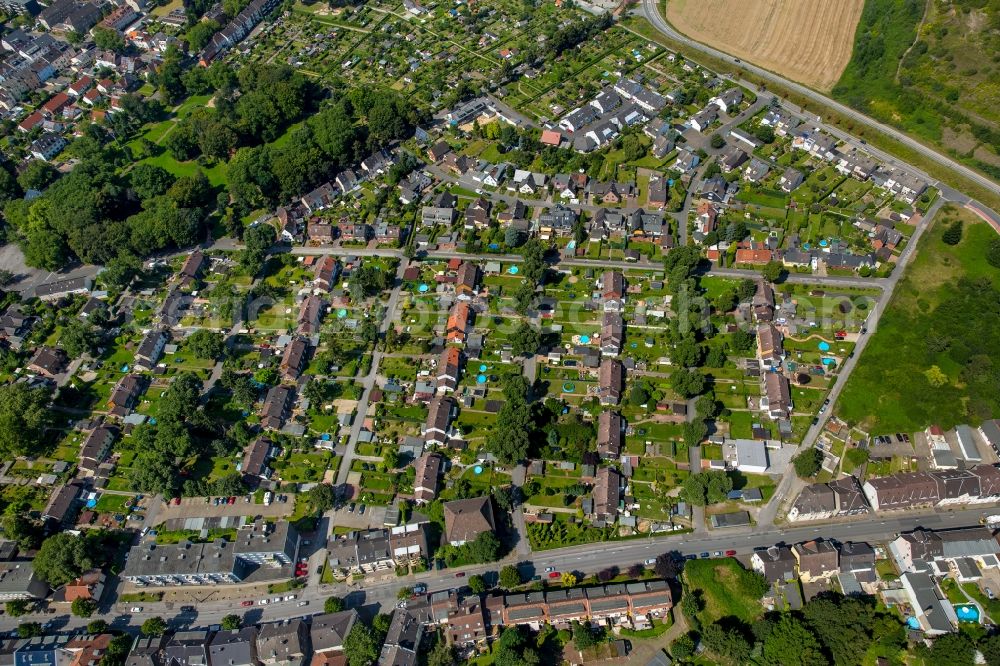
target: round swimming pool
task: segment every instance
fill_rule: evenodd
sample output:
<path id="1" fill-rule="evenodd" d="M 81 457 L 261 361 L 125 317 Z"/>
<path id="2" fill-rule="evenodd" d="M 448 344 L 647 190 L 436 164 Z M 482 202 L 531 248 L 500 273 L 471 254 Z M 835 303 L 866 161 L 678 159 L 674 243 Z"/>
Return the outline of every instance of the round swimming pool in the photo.
<path id="1" fill-rule="evenodd" d="M 822 341 L 818 343 L 818 349 L 821 351 L 829 351 L 831 347 L 830 348 L 830 344 L 824 341 Z"/>

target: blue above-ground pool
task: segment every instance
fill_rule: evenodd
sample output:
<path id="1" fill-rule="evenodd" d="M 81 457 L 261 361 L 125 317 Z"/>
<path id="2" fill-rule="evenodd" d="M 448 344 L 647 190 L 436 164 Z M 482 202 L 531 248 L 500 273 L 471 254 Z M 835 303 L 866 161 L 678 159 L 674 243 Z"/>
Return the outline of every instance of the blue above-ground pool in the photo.
<path id="1" fill-rule="evenodd" d="M 332 436 L 328 433 L 324 433 L 320 436 L 321 441 L 330 441 L 331 437 Z"/>
<path id="2" fill-rule="evenodd" d="M 960 622 L 974 623 L 978 623 L 980 619 L 980 612 L 978 607 L 973 604 L 962 604 L 955 606 L 956 614 Z"/>
<path id="3" fill-rule="evenodd" d="M 588 344 L 590 341 L 590 336 L 588 335 L 581 335 L 580 338 L 580 342 L 583 344 Z"/>
<path id="4" fill-rule="evenodd" d="M 803 250 L 806 251 L 810 250 L 811 246 L 810 243 L 804 243 L 802 246 Z"/>
<path id="5" fill-rule="evenodd" d="M 473 468 L 474 474 L 478 475 L 482 473 L 483 471 L 483 467 L 479 465 L 478 465 Z"/>
<path id="6" fill-rule="evenodd" d="M 907 618 L 906 623 L 909 628 L 916 630 L 920 630 L 920 623 L 916 617 L 911 616 Z"/>
<path id="7" fill-rule="evenodd" d="M 430 287 L 426 284 L 420 284 L 418 288 L 419 293 L 424 293 L 428 291 Z"/>
<path id="8" fill-rule="evenodd" d="M 486 365 L 485 364 L 481 364 L 479 367 L 479 372 L 482 373 L 486 371 L 488 369 Z"/>
<path id="9" fill-rule="evenodd" d="M 822 341 L 818 343 L 818 349 L 821 351 L 829 351 L 830 349 L 830 344 L 824 341 Z"/>
<path id="10" fill-rule="evenodd" d="M 483 374 L 479 374 L 477 377 L 477 383 L 480 384 L 485 384 L 487 380 L 487 376 Z"/>
<path id="11" fill-rule="evenodd" d="M 520 272 L 518 266 L 510 266 L 508 269 L 508 273 L 511 275 L 516 275 Z"/>
<path id="12" fill-rule="evenodd" d="M 819 245 L 822 247 L 826 247 L 829 245 L 829 241 L 825 239 L 819 241 Z"/>
<path id="13" fill-rule="evenodd" d="M 339 318 L 343 318 L 347 316 L 347 310 L 343 308 L 342 308 L 337 311 L 337 317 Z"/>
<path id="14" fill-rule="evenodd" d="M 86 505 L 87 508 L 90 509 L 94 508 L 96 506 L 97 500 L 92 498 L 87 500 Z"/>

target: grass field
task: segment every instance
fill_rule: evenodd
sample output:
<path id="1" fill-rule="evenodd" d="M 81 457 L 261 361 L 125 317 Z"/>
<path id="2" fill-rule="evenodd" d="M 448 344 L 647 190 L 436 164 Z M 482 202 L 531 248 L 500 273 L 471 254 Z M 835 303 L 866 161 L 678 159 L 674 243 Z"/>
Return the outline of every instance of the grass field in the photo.
<path id="1" fill-rule="evenodd" d="M 704 609 L 698 614 L 705 625 L 725 617 L 733 616 L 747 623 L 752 623 L 763 611 L 760 600 L 748 592 L 745 583 L 748 573 L 737 560 L 731 558 L 719 559 L 693 560 L 685 563 L 684 574 L 687 585 L 687 590 L 700 591 L 705 603 Z"/>
<path id="2" fill-rule="evenodd" d="M 821 90 L 829 90 L 837 81 L 851 57 L 854 34 L 864 5 L 864 0 L 710 0 L 668 0 L 666 17 L 679 31 L 692 38 L 792 79 Z"/>
<path id="3" fill-rule="evenodd" d="M 1000 414 L 1000 399 L 985 377 L 1000 352 L 1000 333 L 995 325 L 1000 315 L 1000 273 L 984 260 L 985 249 L 997 236 L 989 226 L 965 210 L 950 205 L 942 209 L 931 228 L 924 233 L 916 254 L 837 404 L 837 413 L 849 422 L 860 424 L 872 433 L 917 431 L 935 422 L 946 428 L 965 422 L 975 422 Z M 962 242 L 954 247 L 942 242 L 942 230 L 955 218 L 965 222 Z M 932 367 L 940 369 L 941 376 L 927 375 Z M 979 281 L 962 288 L 962 280 Z"/>

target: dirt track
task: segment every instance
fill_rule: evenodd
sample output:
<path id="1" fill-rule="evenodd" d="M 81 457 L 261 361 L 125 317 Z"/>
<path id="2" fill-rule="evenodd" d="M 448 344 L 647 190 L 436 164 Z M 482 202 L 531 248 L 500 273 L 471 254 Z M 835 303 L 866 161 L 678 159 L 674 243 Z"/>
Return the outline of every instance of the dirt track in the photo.
<path id="1" fill-rule="evenodd" d="M 851 56 L 855 32 L 865 0 L 667 0 L 666 18 L 677 30 L 694 39 L 819 90 L 828 91 L 836 83 Z"/>

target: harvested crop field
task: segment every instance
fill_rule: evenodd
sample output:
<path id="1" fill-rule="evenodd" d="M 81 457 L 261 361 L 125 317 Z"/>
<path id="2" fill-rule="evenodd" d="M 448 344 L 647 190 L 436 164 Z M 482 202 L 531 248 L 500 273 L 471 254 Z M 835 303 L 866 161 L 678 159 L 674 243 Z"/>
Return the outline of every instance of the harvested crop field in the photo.
<path id="1" fill-rule="evenodd" d="M 839 79 L 851 56 L 856 29 L 865 0 L 667 0 L 666 19 L 678 30 L 689 37 L 819 90 L 830 90 Z"/>

